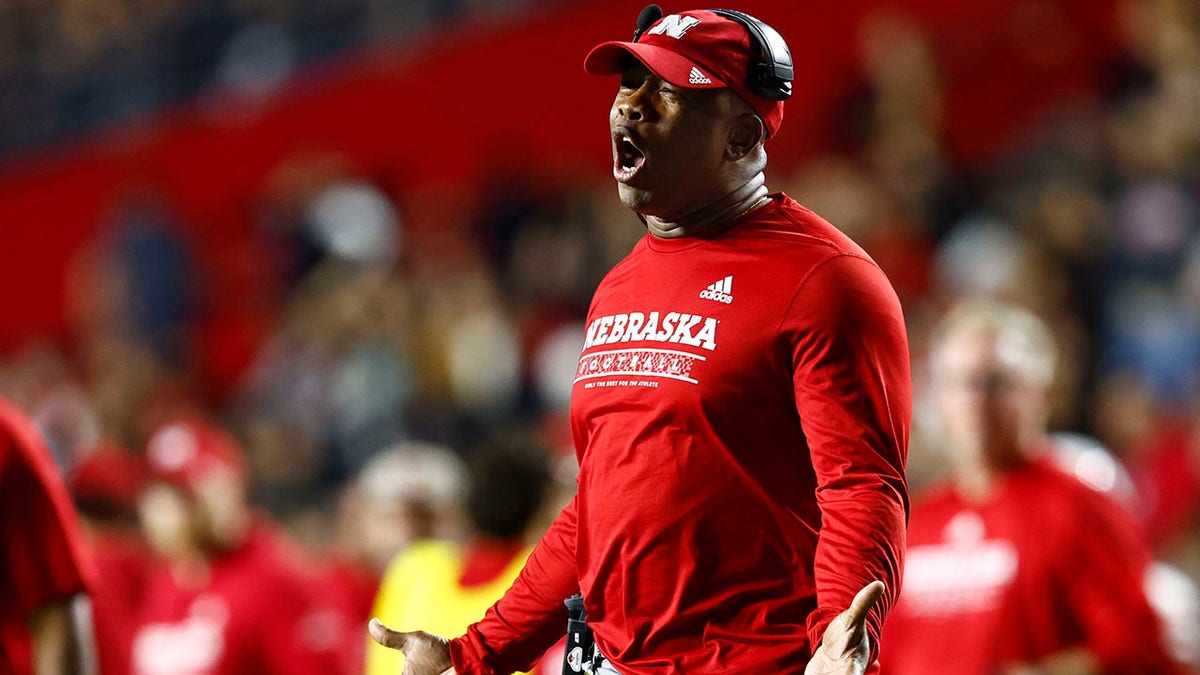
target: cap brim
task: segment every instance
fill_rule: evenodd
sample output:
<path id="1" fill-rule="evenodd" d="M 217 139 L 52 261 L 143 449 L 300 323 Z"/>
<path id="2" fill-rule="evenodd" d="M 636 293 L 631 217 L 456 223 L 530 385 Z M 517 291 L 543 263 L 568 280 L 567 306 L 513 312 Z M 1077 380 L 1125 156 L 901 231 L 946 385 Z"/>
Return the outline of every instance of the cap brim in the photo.
<path id="1" fill-rule="evenodd" d="M 707 89 L 726 88 L 726 84 L 695 63 L 673 51 L 651 44 L 613 41 L 603 43 L 592 49 L 585 58 L 584 68 L 586 72 L 596 75 L 606 75 L 619 74 L 622 70 L 622 59 L 627 54 L 633 56 L 658 77 L 676 86 L 695 89 Z"/>

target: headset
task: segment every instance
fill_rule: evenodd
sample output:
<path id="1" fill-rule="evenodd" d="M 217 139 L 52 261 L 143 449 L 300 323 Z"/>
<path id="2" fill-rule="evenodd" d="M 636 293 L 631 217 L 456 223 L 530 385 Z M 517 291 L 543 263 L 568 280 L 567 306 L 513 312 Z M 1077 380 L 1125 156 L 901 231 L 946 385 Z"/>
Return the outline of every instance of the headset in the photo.
<path id="1" fill-rule="evenodd" d="M 751 63 L 746 83 L 749 90 L 769 100 L 782 101 L 791 98 L 794 75 L 793 57 L 785 40 L 774 28 L 756 18 L 741 11 L 715 8 L 708 10 L 742 25 L 750 35 L 752 46 L 760 56 L 759 60 Z M 644 32 L 663 15 L 662 9 L 655 3 L 644 8 L 639 15 L 633 42 L 637 42 Z"/>

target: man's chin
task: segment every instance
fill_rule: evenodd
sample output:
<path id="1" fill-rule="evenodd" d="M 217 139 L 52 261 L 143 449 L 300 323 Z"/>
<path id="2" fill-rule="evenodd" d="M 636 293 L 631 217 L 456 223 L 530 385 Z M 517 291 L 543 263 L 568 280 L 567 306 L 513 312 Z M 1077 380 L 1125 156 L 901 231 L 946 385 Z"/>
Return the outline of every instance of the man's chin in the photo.
<path id="1" fill-rule="evenodd" d="M 652 208 L 653 197 L 651 191 L 635 187 L 625 183 L 617 182 L 619 198 L 622 204 L 633 211 L 647 215 L 646 210 Z"/>

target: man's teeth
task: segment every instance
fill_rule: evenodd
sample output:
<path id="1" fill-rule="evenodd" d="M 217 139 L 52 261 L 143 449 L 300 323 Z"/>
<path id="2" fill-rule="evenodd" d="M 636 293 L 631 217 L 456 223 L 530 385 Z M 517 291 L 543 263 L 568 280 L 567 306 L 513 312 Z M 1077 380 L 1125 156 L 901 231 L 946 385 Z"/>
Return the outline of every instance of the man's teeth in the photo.
<path id="1" fill-rule="evenodd" d="M 625 168 L 632 168 L 636 166 L 637 160 L 641 155 L 629 136 L 624 136 L 621 138 L 623 146 L 621 150 L 622 166 Z"/>

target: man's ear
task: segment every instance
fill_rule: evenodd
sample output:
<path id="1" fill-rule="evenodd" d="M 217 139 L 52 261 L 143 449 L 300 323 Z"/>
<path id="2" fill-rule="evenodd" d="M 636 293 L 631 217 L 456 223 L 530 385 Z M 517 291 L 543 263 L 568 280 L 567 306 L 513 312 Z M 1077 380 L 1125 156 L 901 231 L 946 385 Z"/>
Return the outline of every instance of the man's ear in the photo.
<path id="1" fill-rule="evenodd" d="M 726 158 L 732 161 L 738 161 L 750 154 L 753 150 L 765 140 L 766 132 L 761 119 L 753 113 L 747 112 L 736 117 L 731 125 L 725 152 Z"/>

